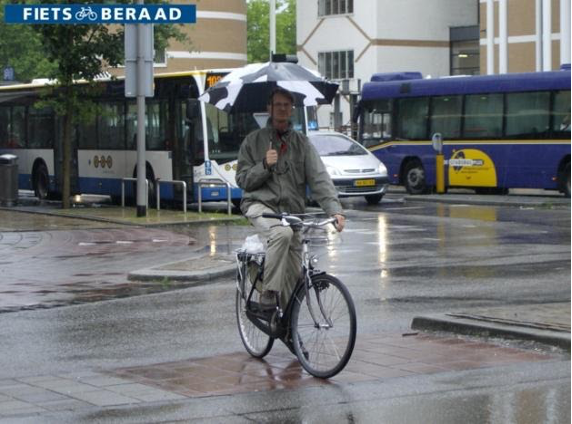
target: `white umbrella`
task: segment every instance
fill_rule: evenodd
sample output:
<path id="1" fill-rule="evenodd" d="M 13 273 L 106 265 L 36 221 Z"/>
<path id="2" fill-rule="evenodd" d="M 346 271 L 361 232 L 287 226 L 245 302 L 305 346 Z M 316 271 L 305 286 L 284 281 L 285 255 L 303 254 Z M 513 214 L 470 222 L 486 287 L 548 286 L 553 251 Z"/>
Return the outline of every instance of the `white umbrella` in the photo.
<path id="1" fill-rule="evenodd" d="M 295 106 L 309 106 L 331 103 L 338 89 L 338 85 L 326 80 L 316 73 L 299 65 L 289 62 L 268 62 L 266 63 L 251 64 L 231 72 L 200 96 L 199 100 L 209 103 L 222 110 L 228 112 L 236 111 L 241 112 L 265 112 L 268 98 L 273 89 L 279 86 L 288 90 L 295 96 Z"/>

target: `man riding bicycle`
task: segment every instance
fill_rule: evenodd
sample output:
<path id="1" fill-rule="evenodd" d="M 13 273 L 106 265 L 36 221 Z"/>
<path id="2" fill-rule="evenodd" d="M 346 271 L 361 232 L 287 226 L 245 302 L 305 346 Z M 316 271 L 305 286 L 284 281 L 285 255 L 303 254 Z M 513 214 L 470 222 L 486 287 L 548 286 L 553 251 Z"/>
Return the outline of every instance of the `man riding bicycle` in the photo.
<path id="1" fill-rule="evenodd" d="M 293 111 L 294 97 L 290 92 L 277 86 L 270 95 L 267 106 L 270 116 L 266 127 L 252 132 L 244 140 L 239 151 L 236 178 L 238 186 L 244 190 L 240 209 L 267 243 L 263 280 L 263 290 L 260 303 L 270 308 L 275 307 L 278 296 L 281 304 L 285 306 L 295 286 L 301 271 L 301 235 L 289 227 L 278 226 L 276 220 L 261 217 L 263 213 L 281 213 L 300 214 L 305 212 L 306 186 L 310 187 L 312 196 L 327 214 L 337 219 L 335 226 L 340 233 L 344 228 L 345 220 L 335 187 L 319 155 L 304 134 L 293 130 L 290 120 Z"/>

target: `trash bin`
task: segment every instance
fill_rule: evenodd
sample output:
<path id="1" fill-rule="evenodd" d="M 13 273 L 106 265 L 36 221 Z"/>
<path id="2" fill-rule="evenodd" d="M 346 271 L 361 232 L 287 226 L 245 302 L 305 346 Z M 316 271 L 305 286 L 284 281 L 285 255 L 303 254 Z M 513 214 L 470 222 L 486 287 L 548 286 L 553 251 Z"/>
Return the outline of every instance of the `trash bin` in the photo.
<path id="1" fill-rule="evenodd" d="M 5 206 L 13 206 L 17 203 L 18 197 L 18 165 L 17 163 L 18 157 L 12 154 L 4 154 L 0 156 L 0 205 Z"/>

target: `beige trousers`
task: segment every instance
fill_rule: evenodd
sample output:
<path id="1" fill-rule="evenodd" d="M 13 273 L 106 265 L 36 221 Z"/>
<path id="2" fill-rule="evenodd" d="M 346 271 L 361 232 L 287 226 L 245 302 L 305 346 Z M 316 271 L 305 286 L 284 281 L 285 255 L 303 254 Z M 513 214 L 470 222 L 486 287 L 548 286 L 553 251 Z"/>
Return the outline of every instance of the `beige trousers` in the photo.
<path id="1" fill-rule="evenodd" d="M 295 287 L 301 272 L 302 240 L 300 232 L 294 231 L 289 227 L 282 227 L 279 220 L 271 218 L 263 218 L 261 213 L 276 213 L 262 203 L 253 203 L 244 214 L 254 227 L 261 238 L 266 241 L 266 251 L 263 280 L 264 284 L 264 290 L 280 291 L 282 307 L 286 307 L 288 301 Z"/>

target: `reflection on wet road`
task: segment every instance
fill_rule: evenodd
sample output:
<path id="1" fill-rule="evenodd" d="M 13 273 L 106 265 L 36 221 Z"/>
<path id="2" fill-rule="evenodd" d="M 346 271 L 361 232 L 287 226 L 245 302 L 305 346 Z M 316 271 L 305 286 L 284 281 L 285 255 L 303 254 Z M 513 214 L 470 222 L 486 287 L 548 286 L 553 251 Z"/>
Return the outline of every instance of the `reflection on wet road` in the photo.
<path id="1" fill-rule="evenodd" d="M 345 203 L 349 224 L 341 235 L 332 229 L 318 237 L 311 247 L 320 259 L 319 267 L 337 275 L 349 285 L 354 295 L 372 304 L 403 301 L 420 298 L 456 299 L 460 302 L 475 300 L 486 303 L 509 298 L 534 298 L 539 287 L 546 285 L 552 288 L 551 297 L 569 296 L 570 240 L 570 210 L 536 210 L 482 206 L 423 204 L 409 206 L 382 203 L 373 211 L 357 210 L 351 202 Z M 75 229 L 76 220 L 70 220 L 71 229 L 56 231 L 0 232 L 0 275 L 2 280 L 0 310 L 12 310 L 19 307 L 45 307 L 125 296 L 182 287 L 168 282 L 140 283 L 127 281 L 127 274 L 134 270 L 192 258 L 199 255 L 232 254 L 252 229 L 242 226 L 177 227 L 167 230 L 112 226 L 108 228 L 90 229 L 85 225 L 98 224 L 82 220 L 83 229 Z M 33 225 L 39 225 L 40 216 L 32 216 Z M 28 218 L 31 214 L 11 214 Z M 48 227 L 52 218 L 46 217 Z"/>

